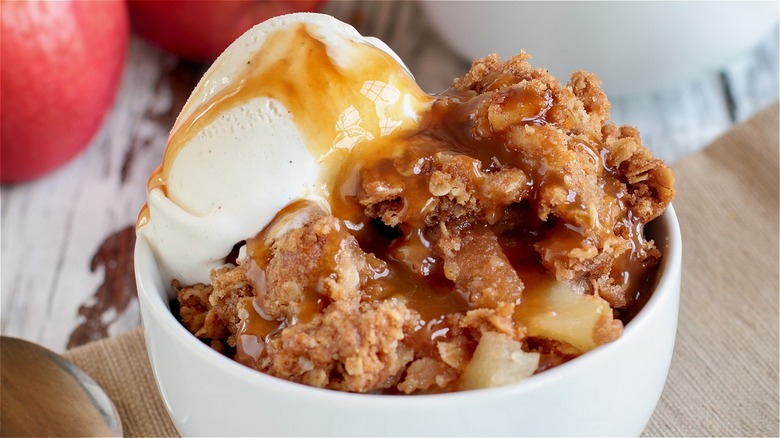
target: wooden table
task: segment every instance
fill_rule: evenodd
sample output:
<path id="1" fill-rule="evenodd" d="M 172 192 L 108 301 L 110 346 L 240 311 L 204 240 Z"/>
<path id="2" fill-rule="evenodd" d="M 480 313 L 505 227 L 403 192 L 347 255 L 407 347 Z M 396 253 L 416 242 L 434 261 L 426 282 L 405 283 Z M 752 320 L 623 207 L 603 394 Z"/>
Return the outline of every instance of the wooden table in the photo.
<path id="1" fill-rule="evenodd" d="M 113 109 L 86 152 L 57 172 L 31 183 L 3 186 L 1 190 L 0 269 L 2 334 L 28 339 L 58 351 L 129 330 L 141 324 L 133 274 L 134 223 L 146 196 L 145 185 L 150 173 L 160 162 L 169 130 L 179 110 L 207 66 L 181 61 L 134 38 L 130 45 L 122 84 Z M 638 126 L 647 145 L 659 156 L 671 162 L 701 148 L 733 125 L 778 99 L 778 28 L 767 39 L 722 70 L 710 72 L 689 83 L 651 94 L 613 98 L 612 121 Z M 470 65 L 448 49 L 429 25 L 418 4 L 411 2 L 330 2 L 325 11 L 355 25 L 361 33 L 382 38 L 405 60 L 424 89 L 433 92 L 445 89 L 453 77 L 463 74 Z"/>

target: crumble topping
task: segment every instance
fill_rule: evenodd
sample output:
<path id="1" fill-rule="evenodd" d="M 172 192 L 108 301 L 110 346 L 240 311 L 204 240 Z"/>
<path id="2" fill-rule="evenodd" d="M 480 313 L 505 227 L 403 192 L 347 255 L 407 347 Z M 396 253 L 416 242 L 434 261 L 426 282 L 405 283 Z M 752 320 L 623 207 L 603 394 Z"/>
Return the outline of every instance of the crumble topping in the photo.
<path id="1" fill-rule="evenodd" d="M 621 336 L 623 326 L 650 292 L 661 252 L 644 235 L 643 226 L 661 214 L 674 196 L 672 171 L 642 145 L 637 129 L 609 124 L 609 103 L 595 75 L 582 71 L 575 72 L 564 86 L 545 70 L 531 67 L 524 52 L 503 63 L 495 54 L 474 62 L 470 71 L 436 99 L 429 114 L 424 114 L 418 130 L 377 140 L 377 144 L 357 147 L 330 184 L 333 194 L 328 208 L 305 200 L 289 204 L 261 233 L 246 240 L 246 257 L 211 273 L 211 285 L 184 286 L 175 281 L 181 322 L 200 339 L 242 363 L 270 375 L 313 386 L 347 391 L 413 394 L 452 391 L 512 383 L 555 366 Z"/>

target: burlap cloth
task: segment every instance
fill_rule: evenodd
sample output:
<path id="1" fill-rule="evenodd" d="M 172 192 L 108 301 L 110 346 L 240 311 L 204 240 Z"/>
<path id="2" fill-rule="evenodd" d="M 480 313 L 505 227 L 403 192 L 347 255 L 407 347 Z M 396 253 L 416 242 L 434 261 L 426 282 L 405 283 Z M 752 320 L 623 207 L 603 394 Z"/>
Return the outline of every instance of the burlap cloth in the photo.
<path id="1" fill-rule="evenodd" d="M 777 436 L 779 424 L 778 385 L 778 306 L 779 250 L 778 233 L 779 189 L 778 171 L 780 139 L 777 103 L 725 135 L 701 152 L 686 158 L 675 165 L 678 195 L 674 203 L 681 225 L 684 244 L 681 305 L 676 346 L 670 372 L 662 397 L 644 435 L 653 436 Z M 153 380 L 141 330 L 136 331 L 67 351 L 66 356 L 82 368 L 103 386 L 117 407 L 127 436 L 172 436 L 178 434 L 169 419 Z"/>

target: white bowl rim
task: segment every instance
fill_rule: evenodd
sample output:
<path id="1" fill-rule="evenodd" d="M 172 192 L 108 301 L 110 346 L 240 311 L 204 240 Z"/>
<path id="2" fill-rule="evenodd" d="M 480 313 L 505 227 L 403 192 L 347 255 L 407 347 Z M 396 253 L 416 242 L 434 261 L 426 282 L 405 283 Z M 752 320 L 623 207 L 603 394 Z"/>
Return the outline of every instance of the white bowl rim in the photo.
<path id="1" fill-rule="evenodd" d="M 144 265 L 138 257 L 145 252 L 154 262 L 154 257 L 148 242 L 140 235 L 137 240 L 134 257 L 139 300 L 145 300 L 152 315 L 164 330 L 182 342 L 183 347 L 191 349 L 202 360 L 211 362 L 228 373 L 233 373 L 246 384 L 266 389 L 271 386 L 294 396 L 313 398 L 324 398 L 331 402 L 347 401 L 392 406 L 400 403 L 407 405 L 434 401 L 456 403 L 466 397 L 486 396 L 530 391 L 540 386 L 548 385 L 553 381 L 564 378 L 566 373 L 587 366 L 586 362 L 596 360 L 599 356 L 628 343 L 639 328 L 651 323 L 649 319 L 654 310 L 661 306 L 662 301 L 679 289 L 673 284 L 681 268 L 682 244 L 679 224 L 673 207 L 670 203 L 665 213 L 655 220 L 654 225 L 665 228 L 667 243 L 658 272 L 659 279 L 652 294 L 645 305 L 627 325 L 621 338 L 596 348 L 581 356 L 512 385 L 490 388 L 434 394 L 425 394 L 409 396 L 397 395 L 353 393 L 314 387 L 274 377 L 250 368 L 216 352 L 189 332 L 175 317 L 168 306 L 156 292 L 147 291 L 148 282 L 142 281 L 141 277 L 152 275 L 148 268 L 150 260 Z"/>

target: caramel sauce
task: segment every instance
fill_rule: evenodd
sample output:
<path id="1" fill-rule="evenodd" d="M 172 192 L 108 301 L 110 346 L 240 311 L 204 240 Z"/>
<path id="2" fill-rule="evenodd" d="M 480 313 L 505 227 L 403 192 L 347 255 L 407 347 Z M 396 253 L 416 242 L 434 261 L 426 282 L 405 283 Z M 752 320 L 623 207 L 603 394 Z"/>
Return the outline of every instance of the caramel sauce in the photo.
<path id="1" fill-rule="evenodd" d="M 150 212 L 148 204 L 145 203 L 140 211 L 137 219 L 136 226 L 137 229 L 145 225 L 149 222 L 150 216 Z"/>
<path id="2" fill-rule="evenodd" d="M 537 301 L 525 299 L 529 296 L 537 296 L 545 293 L 553 286 L 556 281 L 555 277 L 541 264 L 541 257 L 534 247 L 534 243 L 541 231 L 532 228 L 520 228 L 500 236 L 499 241 L 504 253 L 523 282 L 523 299 L 516 307 L 514 318 L 516 323 L 523 324 L 523 315 L 530 314 L 539 314 L 541 307 Z"/>
<path id="3" fill-rule="evenodd" d="M 236 334 L 236 360 L 251 367 L 263 354 L 268 336 L 275 332 L 279 331 L 286 325 L 284 321 L 276 321 L 269 318 L 264 318 L 256 307 L 254 300 L 246 300 L 239 303 L 242 313 L 247 313 L 248 317 L 242 321 Z"/>
<path id="4" fill-rule="evenodd" d="M 452 283 L 444 277 L 443 273 L 437 272 L 421 278 L 407 268 L 409 267 L 390 260 L 387 264 L 387 272 L 380 277 L 370 278 L 365 288 L 371 300 L 381 300 L 391 298 L 396 298 L 402 301 L 410 308 L 418 312 L 424 322 L 439 319 L 448 314 L 467 311 L 470 307 L 465 299 L 459 295 L 454 293 Z"/>

